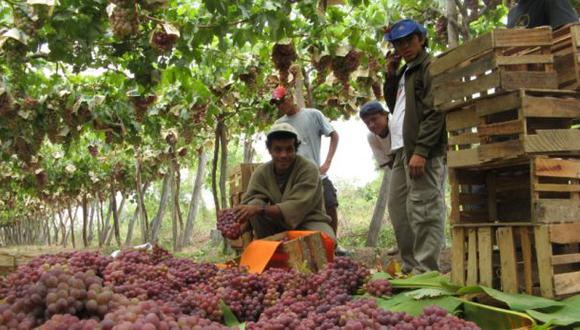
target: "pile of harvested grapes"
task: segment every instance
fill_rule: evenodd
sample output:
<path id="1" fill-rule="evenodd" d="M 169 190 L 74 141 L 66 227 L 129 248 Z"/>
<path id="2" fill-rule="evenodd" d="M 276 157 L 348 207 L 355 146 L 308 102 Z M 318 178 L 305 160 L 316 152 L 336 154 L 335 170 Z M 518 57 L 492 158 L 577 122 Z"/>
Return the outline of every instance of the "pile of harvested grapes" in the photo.
<path id="1" fill-rule="evenodd" d="M 479 329 L 475 324 L 457 318 L 437 307 L 429 307 L 418 317 L 380 309 L 373 299 L 354 299 L 352 295 L 362 288 L 368 288 L 369 293 L 384 296 L 391 295 L 391 287 L 385 280 L 369 281 L 369 270 L 348 258 L 338 258 L 324 270 L 316 274 L 305 274 L 283 269 L 270 269 L 261 274 L 251 274 L 240 268 L 219 269 L 213 264 L 196 263 L 190 260 L 175 258 L 165 250 L 154 246 L 153 251 L 137 250 L 125 250 L 114 259 L 96 252 L 76 252 L 42 256 L 19 268 L 15 272 L 0 280 L 0 297 L 5 301 L 0 306 L 0 329 L 228 329 L 224 324 L 224 303 L 233 312 L 239 321 L 246 322 L 245 329 Z"/>

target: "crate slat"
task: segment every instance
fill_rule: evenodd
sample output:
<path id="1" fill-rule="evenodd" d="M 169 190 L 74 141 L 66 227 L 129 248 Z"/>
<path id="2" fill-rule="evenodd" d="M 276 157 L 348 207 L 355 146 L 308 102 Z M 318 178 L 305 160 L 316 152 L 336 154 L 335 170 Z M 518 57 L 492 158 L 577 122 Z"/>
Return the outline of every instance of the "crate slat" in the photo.
<path id="1" fill-rule="evenodd" d="M 553 37 L 549 26 L 535 29 L 498 29 L 467 42 L 440 55 L 431 63 L 430 72 L 432 76 L 433 94 L 434 105 L 438 110 L 446 112 L 462 107 L 488 95 L 523 88 L 558 89 L 559 78 L 554 69 L 555 58 L 551 53 L 552 41 Z"/>

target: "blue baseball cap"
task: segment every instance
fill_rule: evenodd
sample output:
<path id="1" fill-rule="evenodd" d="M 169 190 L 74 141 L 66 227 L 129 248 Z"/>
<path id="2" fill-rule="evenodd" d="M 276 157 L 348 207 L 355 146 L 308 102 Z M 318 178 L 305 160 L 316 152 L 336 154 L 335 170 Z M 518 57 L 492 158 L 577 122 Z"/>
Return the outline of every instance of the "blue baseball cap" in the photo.
<path id="1" fill-rule="evenodd" d="M 385 113 L 387 112 L 383 106 L 382 105 L 382 104 L 377 101 L 372 101 L 365 103 L 361 108 L 359 113 L 359 117 L 362 118 L 378 113 Z"/>
<path id="2" fill-rule="evenodd" d="M 411 19 L 402 19 L 394 24 L 389 31 L 390 32 L 385 33 L 384 38 L 387 41 L 392 42 L 398 39 L 404 38 L 414 33 L 419 32 L 424 36 L 428 33 L 424 26 Z"/>

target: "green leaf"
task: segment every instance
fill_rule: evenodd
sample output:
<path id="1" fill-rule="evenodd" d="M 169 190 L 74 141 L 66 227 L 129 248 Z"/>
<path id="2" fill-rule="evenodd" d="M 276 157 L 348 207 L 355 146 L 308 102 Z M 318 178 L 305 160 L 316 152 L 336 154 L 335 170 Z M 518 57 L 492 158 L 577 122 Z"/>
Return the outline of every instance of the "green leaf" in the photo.
<path id="1" fill-rule="evenodd" d="M 508 310 L 467 301 L 463 301 L 464 304 L 463 317 L 466 320 L 474 322 L 483 329 L 507 329 L 528 328 L 536 326 L 536 322 L 529 316 L 523 313 Z"/>
<path id="2" fill-rule="evenodd" d="M 522 294 L 515 294 L 505 293 L 485 286 L 481 286 L 481 289 L 490 296 L 497 300 L 504 302 L 512 309 L 518 311 L 522 311 L 538 309 L 557 306 L 562 306 L 562 303 L 552 300 L 546 298 L 533 296 Z"/>
<path id="3" fill-rule="evenodd" d="M 414 276 L 404 279 L 394 279 L 390 281 L 392 286 L 395 288 L 421 288 L 432 287 L 441 288 L 445 286 L 451 287 L 448 277 L 445 276 L 437 272 L 429 272 Z"/>
<path id="4" fill-rule="evenodd" d="M 392 280 L 393 278 L 391 275 L 385 272 L 377 272 L 373 274 L 372 275 L 371 280 L 376 280 L 383 279 Z"/>
<path id="5" fill-rule="evenodd" d="M 384 310 L 406 312 L 414 316 L 421 314 L 424 308 L 433 305 L 437 305 L 445 309 L 451 313 L 453 313 L 459 309 L 463 302 L 463 301 L 455 297 L 447 296 L 417 300 L 415 300 L 416 295 L 409 292 L 403 292 L 388 299 L 378 298 L 374 298 L 378 306 Z"/>
<path id="6" fill-rule="evenodd" d="M 451 296 L 455 294 L 455 291 L 451 291 L 443 288 L 422 288 L 424 289 L 419 289 L 411 291 L 404 293 L 409 296 L 410 296 L 416 300 L 419 300 L 427 298 L 435 298 L 443 296 Z"/>
<path id="7" fill-rule="evenodd" d="M 231 327 L 238 326 L 241 324 L 240 323 L 234 314 L 231 310 L 221 299 L 219 304 L 224 316 L 224 322 L 226 326 Z"/>
<path id="8" fill-rule="evenodd" d="M 211 97 L 212 94 L 208 87 L 200 80 L 196 80 L 192 83 L 192 87 L 199 97 L 206 99 Z"/>
<path id="9" fill-rule="evenodd" d="M 408 301 L 412 301 L 413 299 L 412 297 L 408 296 L 403 293 L 395 295 L 394 296 L 388 299 L 380 298 L 372 298 L 376 300 L 378 306 L 383 309 L 388 310 L 392 310 L 393 307 L 401 304 Z"/>
<path id="10" fill-rule="evenodd" d="M 391 306 L 390 310 L 400 312 L 405 312 L 411 315 L 415 316 L 419 315 L 423 313 L 424 308 L 434 305 L 436 305 L 446 310 L 450 313 L 455 313 L 463 303 L 463 301 L 454 297 L 448 296 L 432 298 L 418 300 L 413 299 L 402 301 L 398 304 Z"/>
<path id="11" fill-rule="evenodd" d="M 577 295 L 560 302 L 564 305 L 563 306 L 546 308 L 539 310 L 526 310 L 527 313 L 534 318 L 542 322 L 563 326 L 568 326 L 573 324 L 580 323 L 580 295 Z"/>

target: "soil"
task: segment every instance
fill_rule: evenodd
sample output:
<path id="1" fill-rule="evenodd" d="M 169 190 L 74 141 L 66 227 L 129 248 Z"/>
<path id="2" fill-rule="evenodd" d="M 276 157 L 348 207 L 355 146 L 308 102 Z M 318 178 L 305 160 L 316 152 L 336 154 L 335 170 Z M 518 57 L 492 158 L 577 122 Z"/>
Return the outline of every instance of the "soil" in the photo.
<path id="1" fill-rule="evenodd" d="M 401 261 L 399 254 L 391 256 L 385 252 L 389 249 L 383 248 L 378 248 L 366 247 L 362 248 L 348 249 L 348 256 L 353 259 L 364 264 L 366 266 L 372 269 L 385 269 L 389 262 L 394 259 L 400 263 Z M 442 251 L 440 259 L 440 272 L 444 274 L 451 272 L 451 249 L 448 247 Z"/>

